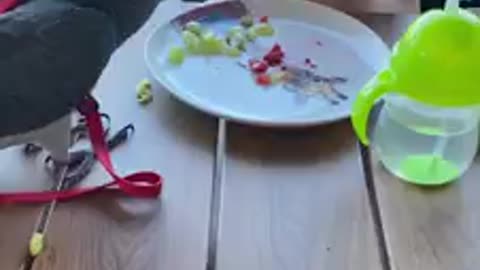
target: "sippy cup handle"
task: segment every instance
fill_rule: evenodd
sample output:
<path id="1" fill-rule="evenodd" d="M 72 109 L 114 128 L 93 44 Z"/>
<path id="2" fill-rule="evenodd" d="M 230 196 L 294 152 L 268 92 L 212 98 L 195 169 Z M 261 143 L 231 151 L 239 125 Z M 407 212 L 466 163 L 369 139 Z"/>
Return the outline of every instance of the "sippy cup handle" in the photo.
<path id="1" fill-rule="evenodd" d="M 351 120 L 355 131 L 361 142 L 365 145 L 369 144 L 367 133 L 367 124 L 370 112 L 376 101 L 383 95 L 387 92 L 393 90 L 391 78 L 390 73 L 386 70 L 384 70 L 371 79 L 364 87 L 359 93 L 353 105 Z"/>

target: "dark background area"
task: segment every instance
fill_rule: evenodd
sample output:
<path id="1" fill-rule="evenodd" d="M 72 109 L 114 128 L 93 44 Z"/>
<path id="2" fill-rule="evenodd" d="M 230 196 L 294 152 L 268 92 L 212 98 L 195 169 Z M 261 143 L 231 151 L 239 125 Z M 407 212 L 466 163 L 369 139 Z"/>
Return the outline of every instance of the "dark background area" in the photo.
<path id="1" fill-rule="evenodd" d="M 445 0 L 421 0 L 421 10 L 423 11 L 434 8 L 439 8 L 443 7 Z M 480 0 L 465 0 L 461 1 L 461 6 L 464 7 L 480 7 Z"/>

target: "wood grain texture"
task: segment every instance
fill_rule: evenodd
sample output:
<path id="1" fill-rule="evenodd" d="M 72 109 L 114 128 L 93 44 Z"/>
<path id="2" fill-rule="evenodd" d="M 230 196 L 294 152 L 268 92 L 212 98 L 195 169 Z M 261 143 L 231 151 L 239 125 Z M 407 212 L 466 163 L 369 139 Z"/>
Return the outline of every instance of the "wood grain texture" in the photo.
<path id="1" fill-rule="evenodd" d="M 480 161 L 477 157 L 475 165 L 460 182 L 442 188 L 432 189 L 422 188 L 404 183 L 394 177 L 381 166 L 375 158 L 372 162 L 374 181 L 376 188 L 380 213 L 382 218 L 391 269 L 396 270 L 422 270 L 426 269 L 445 270 L 457 269 L 466 270 L 476 270 L 480 262 L 480 214 L 478 210 L 480 199 L 478 192 L 480 185 L 478 178 L 480 174 Z"/>
<path id="2" fill-rule="evenodd" d="M 365 184 L 354 137 L 348 120 L 341 123 L 306 130 L 284 131 L 243 127 L 231 125 L 229 129 L 226 169 L 223 187 L 220 224 L 217 269 L 249 269 L 253 270 L 282 269 L 302 270 L 325 269 L 345 270 L 362 269 L 376 270 L 381 268 Z"/>
<path id="3" fill-rule="evenodd" d="M 111 114 L 113 131 L 130 122 L 135 123 L 136 133 L 127 144 L 114 151 L 113 160 L 120 172 L 124 173 L 146 169 L 154 169 L 163 175 L 165 179 L 164 191 L 161 200 L 136 200 L 106 194 L 59 205 L 51 220 L 47 235 L 47 250 L 34 262 L 33 269 L 38 270 L 70 269 L 74 270 L 161 269 L 192 270 L 205 268 L 208 242 L 208 229 L 215 135 L 216 127 L 215 120 L 200 114 L 175 101 L 164 89 L 154 89 L 154 102 L 144 108 L 136 103 L 135 92 L 136 83 L 148 75 L 143 60 L 143 43 L 150 30 L 156 25 L 173 16 L 182 8 L 178 5 L 169 3 L 160 5 L 150 21 L 137 35 L 130 40 L 114 55 L 95 92 L 102 104 L 102 110 Z M 109 178 L 97 167 L 87 180 L 86 185 L 98 184 Z"/>
<path id="4" fill-rule="evenodd" d="M 303 131 L 288 132 L 275 130 L 265 130 L 234 126 L 229 131 L 226 170 L 223 189 L 217 265 L 219 269 L 381 269 L 378 247 L 358 152 L 355 144 L 356 140 L 350 127 L 350 122 L 345 122 Z M 381 35 L 390 45 L 401 34 L 408 20 L 401 16 L 380 16 L 364 15 L 359 18 Z"/>
<path id="5" fill-rule="evenodd" d="M 29 206 L 2 206 L 0 210 L 0 269 L 5 270 L 13 269 L 16 270 L 24 261 L 27 251 L 29 239 L 35 223 L 37 215 L 41 212 L 41 207 Z"/>

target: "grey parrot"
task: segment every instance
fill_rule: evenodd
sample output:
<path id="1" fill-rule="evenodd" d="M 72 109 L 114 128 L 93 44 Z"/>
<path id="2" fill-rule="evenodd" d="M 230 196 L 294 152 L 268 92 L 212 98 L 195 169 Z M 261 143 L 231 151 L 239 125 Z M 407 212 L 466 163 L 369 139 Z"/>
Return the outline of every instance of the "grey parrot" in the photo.
<path id="1" fill-rule="evenodd" d="M 92 90 L 112 54 L 121 44 L 144 24 L 160 0 L 21 0 L 20 5 L 0 15 L 0 138 L 13 137 L 43 128 L 69 114 Z"/>

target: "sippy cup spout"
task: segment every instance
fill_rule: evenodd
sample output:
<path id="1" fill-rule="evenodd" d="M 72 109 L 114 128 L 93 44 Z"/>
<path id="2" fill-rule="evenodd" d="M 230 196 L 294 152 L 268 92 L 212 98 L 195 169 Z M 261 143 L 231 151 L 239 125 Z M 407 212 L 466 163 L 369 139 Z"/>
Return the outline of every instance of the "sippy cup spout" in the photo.
<path id="1" fill-rule="evenodd" d="M 371 110 L 374 105 L 379 98 L 387 92 L 392 90 L 391 81 L 391 77 L 388 71 L 383 71 L 378 74 L 369 81 L 359 93 L 354 103 L 351 116 L 351 120 L 355 131 L 357 135 L 360 140 L 364 145 L 368 145 L 369 141 L 367 133 L 368 121 Z"/>

